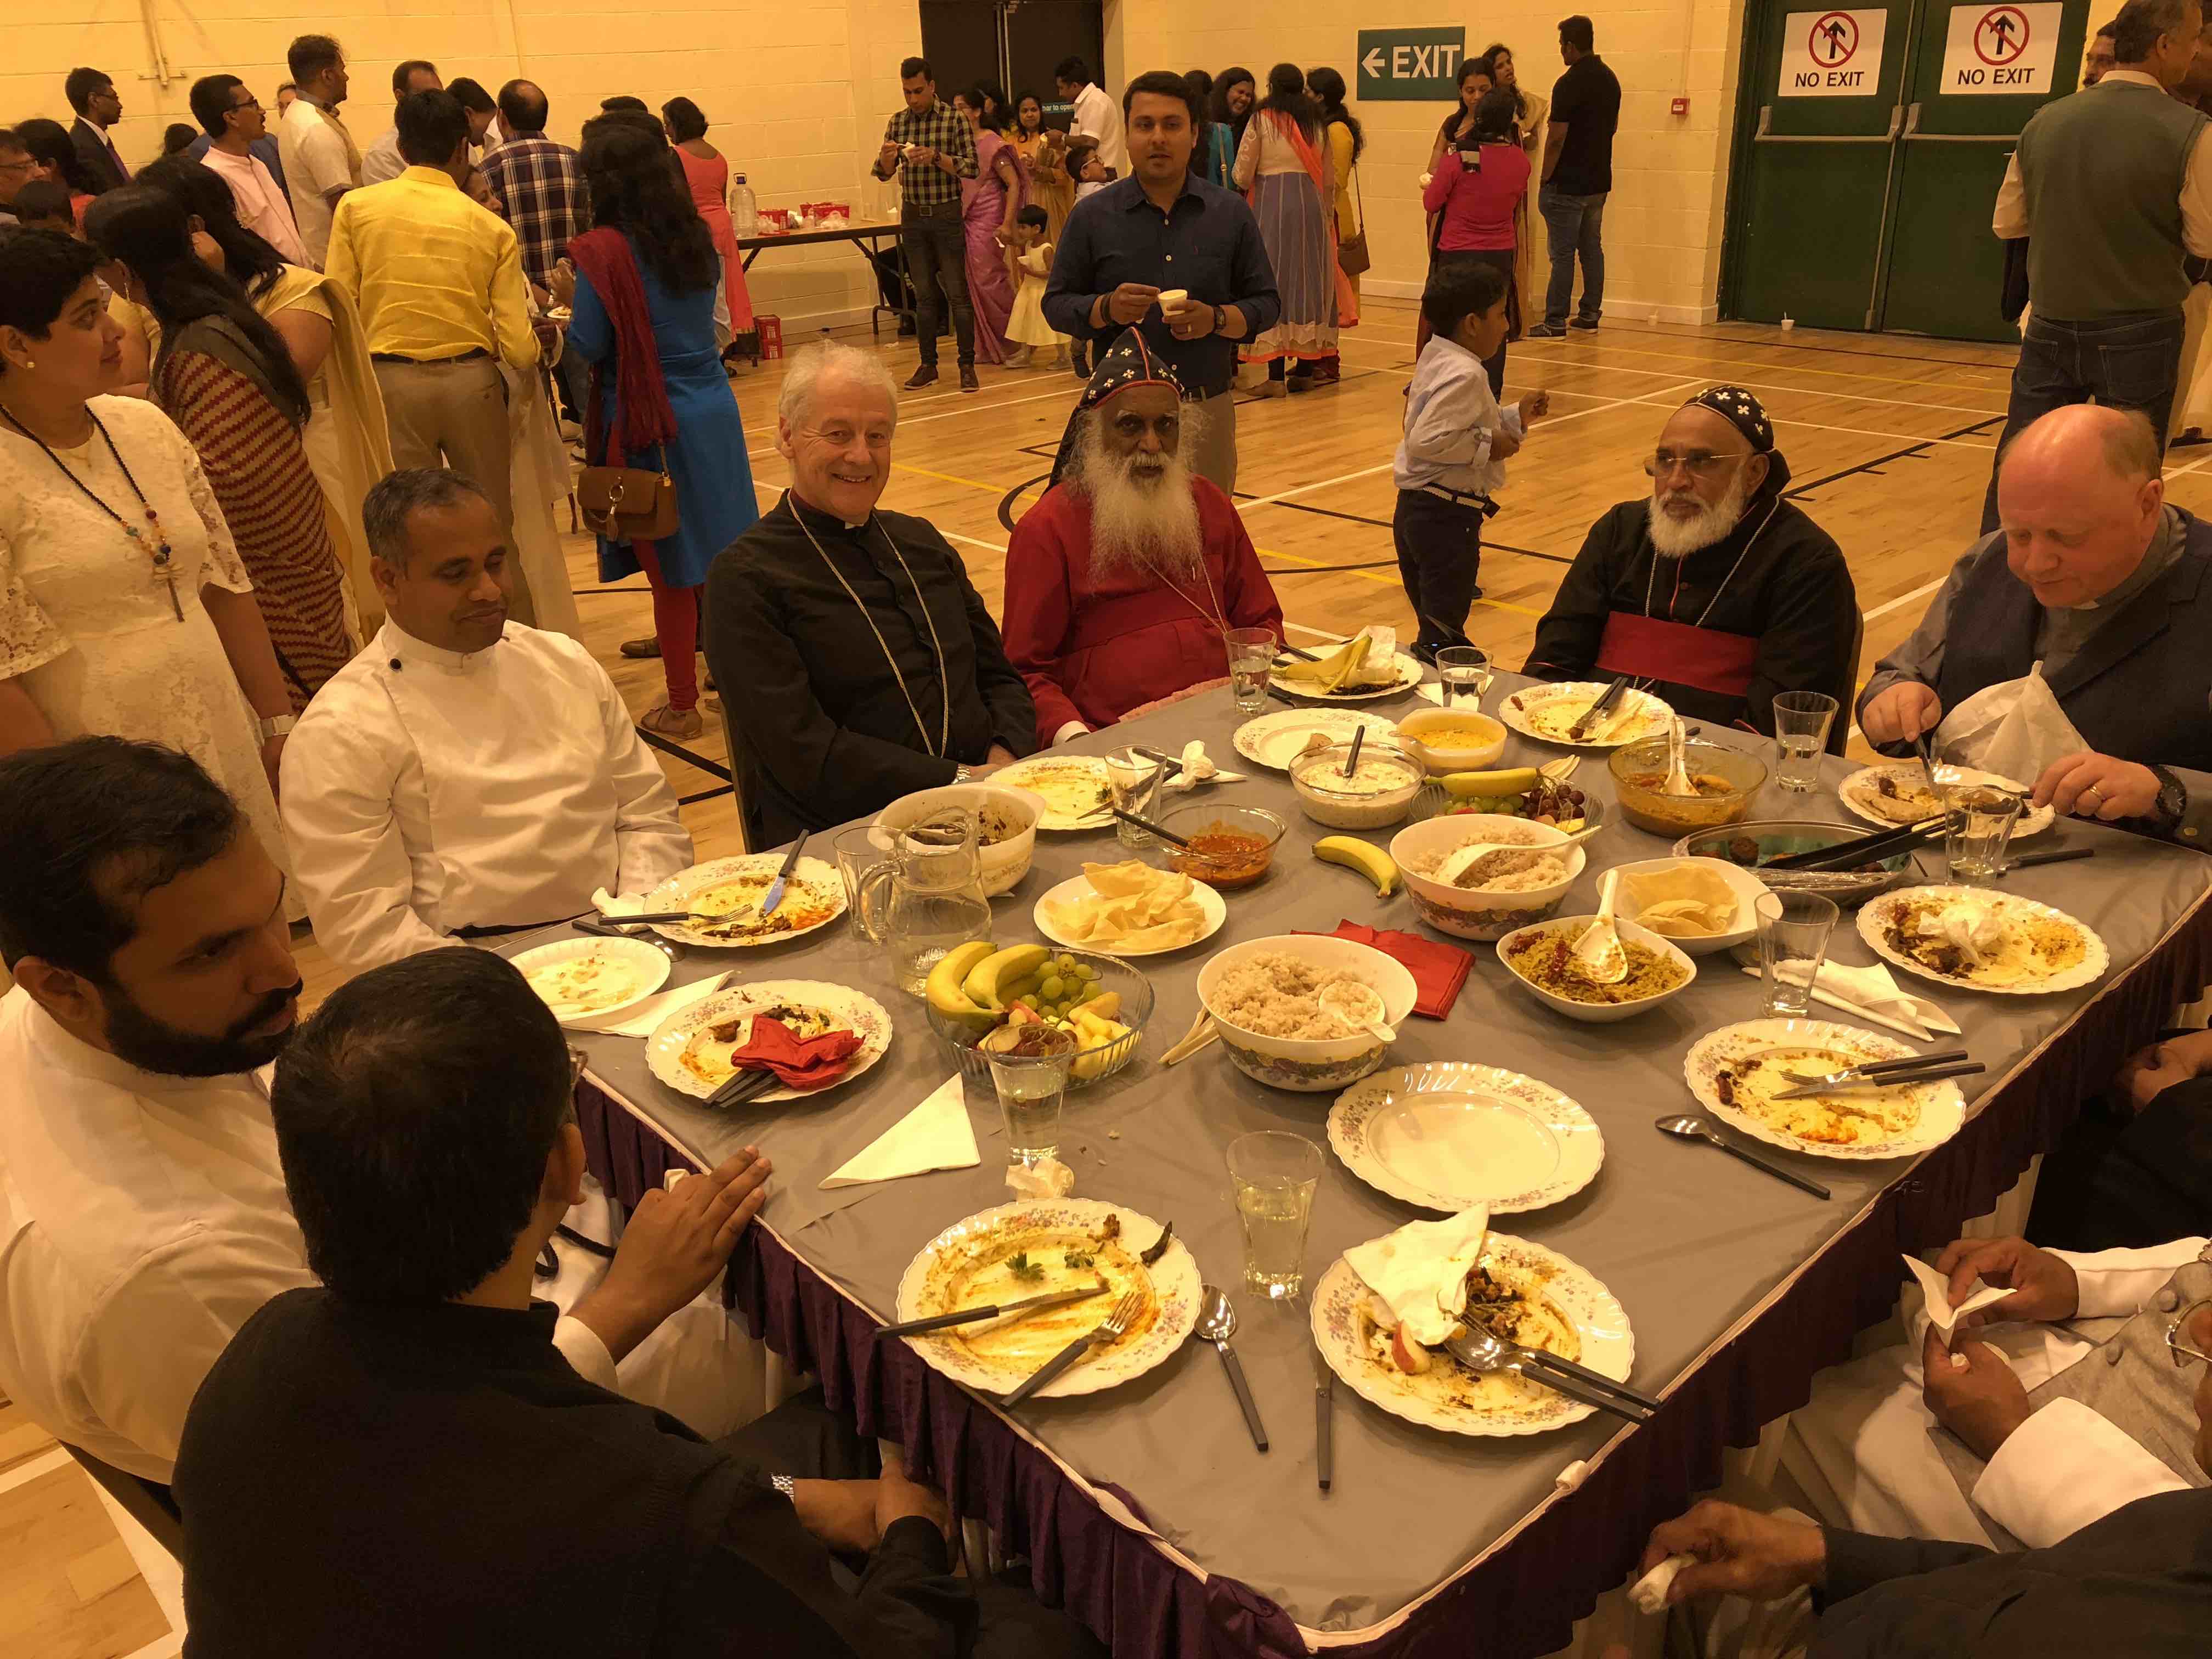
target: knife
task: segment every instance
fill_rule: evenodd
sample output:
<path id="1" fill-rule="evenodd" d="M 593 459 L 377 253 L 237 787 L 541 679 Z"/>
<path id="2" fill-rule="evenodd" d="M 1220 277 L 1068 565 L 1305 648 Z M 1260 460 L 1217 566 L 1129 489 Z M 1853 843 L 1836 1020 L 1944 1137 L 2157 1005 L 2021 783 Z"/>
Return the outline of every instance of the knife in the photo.
<path id="1" fill-rule="evenodd" d="M 1820 1083 L 1779 1091 L 1771 1098 L 1784 1101 L 1803 1098 L 1847 1090 L 1875 1089 L 1929 1082 L 1979 1073 L 1988 1069 L 1982 1062 L 1964 1061 L 1929 1066 L 1915 1071 L 1900 1070 L 1846 1080 L 1839 1084 Z"/>
<path id="2" fill-rule="evenodd" d="M 803 832 L 792 847 L 763 900 L 760 914 L 764 918 L 775 913 L 785 896 L 787 881 L 803 850 L 810 832 Z"/>
<path id="3" fill-rule="evenodd" d="M 1333 1480 L 1333 1387 L 1335 1376 L 1317 1344 L 1313 1352 L 1316 1375 L 1316 1455 L 1318 1489 L 1325 1494 L 1331 1491 Z"/>
<path id="4" fill-rule="evenodd" d="M 1782 1074 L 1794 1081 L 1832 1085 L 1898 1071 L 1905 1071 L 1967 1060 L 1970 1056 L 1965 1049 L 1905 1056 L 1851 1065 L 1808 1079 L 1802 1074 L 1784 1069 Z"/>
<path id="5" fill-rule="evenodd" d="M 1585 740 L 1591 729 L 1607 715 L 1627 687 L 1629 678 L 1625 676 L 1615 678 L 1602 695 L 1569 727 L 1568 737 L 1571 741 L 1580 742 Z"/>
<path id="6" fill-rule="evenodd" d="M 1108 1287 L 1102 1283 L 1095 1287 L 1050 1292 L 994 1305 L 959 1310 L 880 1328 L 875 1334 L 878 1339 L 921 1334 L 956 1325 L 992 1318 L 1024 1310 L 1058 1306 L 1089 1299 L 1105 1293 Z"/>

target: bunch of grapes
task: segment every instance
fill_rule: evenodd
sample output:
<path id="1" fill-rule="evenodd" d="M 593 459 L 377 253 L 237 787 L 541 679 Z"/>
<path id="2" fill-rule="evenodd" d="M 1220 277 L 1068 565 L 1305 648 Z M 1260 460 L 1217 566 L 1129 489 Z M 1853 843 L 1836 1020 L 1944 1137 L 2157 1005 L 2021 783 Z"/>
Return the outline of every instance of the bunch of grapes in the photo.
<path id="1" fill-rule="evenodd" d="M 1527 817 L 1534 822 L 1554 825 L 1583 817 L 1586 798 L 1581 790 L 1546 777 L 1534 788 L 1524 793 L 1504 797 L 1474 797 L 1450 808 L 1453 814 L 1490 814 Z"/>
<path id="2" fill-rule="evenodd" d="M 1037 975 L 1023 983 L 1013 1002 L 1048 1019 L 1066 1022 L 1073 1008 L 1099 994 L 1100 970 L 1091 964 L 1079 963 L 1073 956 L 1064 952 L 1045 963 Z"/>

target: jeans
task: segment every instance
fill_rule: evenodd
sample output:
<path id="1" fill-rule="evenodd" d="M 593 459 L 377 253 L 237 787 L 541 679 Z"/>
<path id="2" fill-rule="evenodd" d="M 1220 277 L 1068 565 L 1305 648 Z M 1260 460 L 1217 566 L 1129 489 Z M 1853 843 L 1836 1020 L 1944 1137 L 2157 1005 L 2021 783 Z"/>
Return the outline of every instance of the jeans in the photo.
<path id="1" fill-rule="evenodd" d="M 945 309 L 950 309 L 962 368 L 972 367 L 975 357 L 975 320 L 967 288 L 965 232 L 961 204 L 957 200 L 934 207 L 907 207 L 902 220 L 901 243 L 917 301 L 917 339 L 921 366 L 933 367 L 937 363 L 939 319 Z"/>
<path id="2" fill-rule="evenodd" d="M 1474 506 L 1450 501 L 1421 490 L 1400 490 L 1393 520 L 1394 540 L 1406 592 L 1419 624 L 1415 648 L 1431 650 L 1468 643 L 1463 628 L 1474 599 L 1480 595 L 1478 583 L 1483 513 Z"/>
<path id="3" fill-rule="evenodd" d="M 1585 196 L 1568 195 L 1545 185 L 1539 191 L 1539 210 L 1547 225 L 1551 270 L 1546 301 L 1545 321 L 1554 328 L 1565 325 L 1573 295 L 1574 263 L 1578 253 L 1583 263 L 1583 290 L 1577 315 L 1594 323 L 1601 315 L 1604 282 L 1601 222 L 1607 193 Z"/>
<path id="4" fill-rule="evenodd" d="M 2165 446 L 2178 380 L 2185 327 L 2184 313 L 2178 308 L 2171 312 L 2134 314 L 2093 322 L 2067 322 L 2031 314 L 2012 380 L 2006 423 L 1998 445 L 1999 461 L 2014 436 L 2040 416 L 2061 407 L 2088 402 L 2141 412 L 2150 420 L 2161 453 Z M 1997 468 L 1993 466 L 1981 525 L 1984 535 L 1998 528 Z"/>

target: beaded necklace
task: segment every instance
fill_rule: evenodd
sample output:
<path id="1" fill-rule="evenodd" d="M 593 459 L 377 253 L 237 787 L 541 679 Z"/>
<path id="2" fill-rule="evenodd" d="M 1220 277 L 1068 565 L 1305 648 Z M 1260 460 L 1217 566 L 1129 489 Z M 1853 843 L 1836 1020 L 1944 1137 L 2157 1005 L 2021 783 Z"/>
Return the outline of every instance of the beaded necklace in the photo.
<path id="1" fill-rule="evenodd" d="M 139 547 L 149 553 L 155 574 L 166 582 L 176 619 L 183 621 L 172 545 L 162 529 L 157 514 L 99 416 L 88 407 L 86 411 L 138 501 L 148 524 L 145 532 L 129 521 L 80 479 L 43 440 L 4 407 L 0 411 L 12 427 L 29 438 L 82 495 L 107 515 Z"/>

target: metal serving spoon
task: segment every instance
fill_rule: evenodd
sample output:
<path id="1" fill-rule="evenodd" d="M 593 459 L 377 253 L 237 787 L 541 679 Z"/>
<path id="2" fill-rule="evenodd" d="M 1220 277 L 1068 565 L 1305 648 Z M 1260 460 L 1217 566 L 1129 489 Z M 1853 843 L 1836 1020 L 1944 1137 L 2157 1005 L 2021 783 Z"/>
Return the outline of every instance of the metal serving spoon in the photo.
<path id="1" fill-rule="evenodd" d="M 1201 1285 L 1201 1297 L 1194 1334 L 1214 1345 L 1222 1359 L 1256 1449 L 1264 1453 L 1269 1449 L 1267 1437 L 1239 1361 L 1229 1343 L 1237 1327 L 1235 1311 L 1224 1292 L 1212 1285 Z"/>
<path id="2" fill-rule="evenodd" d="M 1705 1140 L 1745 1162 L 1825 1200 L 1832 1197 L 1828 1188 L 1747 1150 L 1723 1135 L 1711 1119 L 1699 1115 L 1676 1115 L 1659 1117 L 1655 1127 L 1665 1133 L 1682 1138 Z"/>

